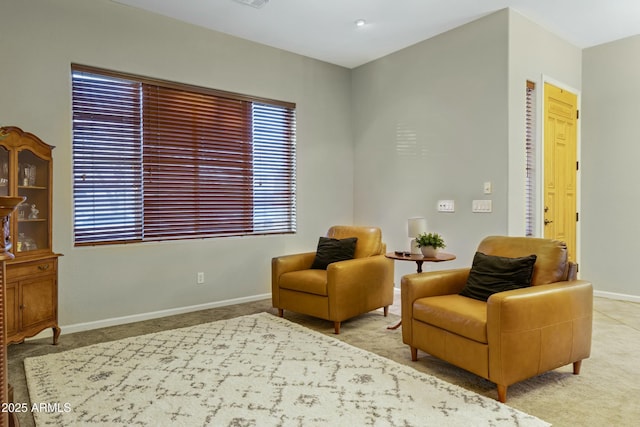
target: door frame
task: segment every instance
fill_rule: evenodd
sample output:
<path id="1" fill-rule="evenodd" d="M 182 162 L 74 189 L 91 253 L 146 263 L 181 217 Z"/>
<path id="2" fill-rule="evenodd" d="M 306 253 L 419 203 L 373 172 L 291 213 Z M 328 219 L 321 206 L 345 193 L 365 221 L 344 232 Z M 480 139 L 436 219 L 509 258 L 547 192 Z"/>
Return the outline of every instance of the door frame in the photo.
<path id="1" fill-rule="evenodd" d="M 535 202 L 536 210 L 535 233 L 537 237 L 544 237 L 544 148 L 545 144 L 544 137 L 544 129 L 545 119 L 544 115 L 545 91 L 545 82 L 562 89 L 571 92 L 577 96 L 577 103 L 576 107 L 578 111 L 581 109 L 581 91 L 563 82 L 543 74 L 540 86 L 541 88 L 537 97 L 536 114 L 539 119 L 536 124 L 536 132 L 538 136 L 536 143 L 536 183 Z M 581 124 L 582 116 L 581 113 L 576 123 L 576 157 L 577 161 L 580 166 L 576 173 L 576 184 L 577 188 L 576 201 L 576 210 L 582 217 L 581 206 L 581 196 L 582 192 L 581 175 L 582 170 L 581 153 Z M 576 221 L 576 247 L 575 262 L 579 264 L 581 257 L 581 228 L 582 220 Z"/>

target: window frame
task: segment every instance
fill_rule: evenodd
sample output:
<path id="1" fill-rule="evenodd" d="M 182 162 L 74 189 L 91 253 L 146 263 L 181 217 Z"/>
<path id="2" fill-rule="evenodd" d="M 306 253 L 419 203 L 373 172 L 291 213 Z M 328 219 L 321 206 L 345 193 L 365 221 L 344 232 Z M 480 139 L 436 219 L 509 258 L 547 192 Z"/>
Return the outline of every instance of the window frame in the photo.
<path id="1" fill-rule="evenodd" d="M 134 243 L 151 241 L 178 240 L 269 234 L 290 234 L 296 232 L 296 104 L 292 103 L 174 82 L 71 63 L 72 95 L 73 212 L 74 246 Z M 81 143 L 77 141 L 77 126 L 81 127 L 76 104 L 76 79 L 81 73 L 140 84 L 139 132 L 140 156 L 140 185 L 139 194 L 142 199 L 140 233 L 136 239 L 129 236 L 118 237 L 117 231 L 111 238 L 97 236 L 83 235 L 79 231 L 98 227 L 94 217 L 94 225 L 79 225 L 79 214 L 96 208 L 79 206 L 79 200 L 91 191 L 98 192 L 98 184 L 89 190 L 81 189 L 81 177 L 77 174 L 78 164 L 77 152 Z M 221 189 L 226 183 L 238 195 L 228 197 L 230 202 L 216 205 L 209 200 L 194 201 L 187 198 L 187 204 L 193 204 L 193 216 L 184 216 L 179 220 L 170 213 L 183 207 L 169 202 L 164 212 L 151 213 L 151 196 L 148 178 L 152 175 L 149 170 L 149 154 L 152 135 L 156 130 L 147 117 L 151 103 L 145 98 L 148 88 L 158 88 L 162 92 L 207 100 L 205 117 L 199 122 L 207 124 L 205 129 L 196 128 L 197 115 L 189 110 L 191 104 L 166 103 L 168 112 L 173 106 L 182 113 L 175 124 L 173 113 L 159 113 L 165 128 L 160 145 L 167 147 L 189 144 L 195 147 L 191 165 L 192 170 L 199 169 L 205 161 L 203 151 L 217 151 L 209 156 L 224 156 L 208 160 L 219 163 L 227 162 L 226 171 L 218 172 L 217 181 L 210 180 L 203 192 L 210 197 L 220 197 L 229 188 Z M 240 111 L 228 125 L 243 128 L 240 136 L 229 136 L 225 126 L 211 126 L 209 114 L 233 114 L 234 107 Z M 191 233 L 168 231 L 170 226 L 163 226 L 165 219 L 162 214 L 167 215 L 166 222 L 174 221 L 173 230 L 191 224 L 202 223 Z M 152 237 L 145 234 L 148 218 L 153 218 L 159 224 Z M 203 171 L 202 176 L 193 172 L 192 183 L 205 184 L 207 178 Z M 267 191 L 255 191 L 266 179 L 266 188 L 274 188 L 272 199 Z M 165 168 L 173 168 L 181 155 L 164 155 L 172 163 Z M 225 215 L 238 217 L 240 225 L 231 226 L 232 221 L 224 222 Z M 227 229 L 215 228 L 211 219 L 220 219 Z M 180 199 L 181 193 L 170 194 L 167 189 L 166 200 Z M 258 211 L 271 218 L 272 226 L 267 219 L 260 221 Z M 193 195 L 200 194 L 192 187 L 182 187 Z M 261 195 L 259 210 L 254 200 L 256 193 Z M 182 132 L 181 123 L 189 124 L 189 132 Z M 234 160 L 241 150 L 245 154 L 241 161 Z M 262 161 L 263 166 L 257 166 L 260 154 L 268 159 Z M 254 153 L 261 142 L 264 153 Z M 263 116 L 260 120 L 254 111 L 262 111 Z M 259 109 L 265 106 L 271 108 L 271 113 Z M 258 125 L 268 129 L 259 134 Z M 178 179 L 185 179 L 186 174 L 178 173 Z M 200 213 L 198 206 L 205 206 L 204 213 Z M 103 212 L 105 199 L 112 196 L 102 196 Z M 226 144 L 225 152 L 218 148 Z M 242 206 L 235 204 L 244 198 Z M 91 145 L 89 135 L 85 144 Z M 256 177 L 261 170 L 260 183 Z M 226 103 L 231 109 L 219 106 Z M 189 159 L 181 161 L 188 166 Z M 236 174 L 245 178 L 233 178 Z M 235 162 L 238 166 L 227 167 Z M 216 132 L 222 136 L 211 136 Z M 260 134 L 264 140 L 259 143 Z M 197 108 L 204 108 L 198 103 Z"/>

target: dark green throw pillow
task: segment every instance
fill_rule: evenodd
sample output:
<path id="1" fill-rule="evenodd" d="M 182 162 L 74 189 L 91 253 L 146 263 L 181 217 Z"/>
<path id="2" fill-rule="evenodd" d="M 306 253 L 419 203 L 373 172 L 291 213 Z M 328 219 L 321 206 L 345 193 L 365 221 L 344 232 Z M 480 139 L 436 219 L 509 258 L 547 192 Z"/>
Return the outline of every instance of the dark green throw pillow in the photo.
<path id="1" fill-rule="evenodd" d="M 357 239 L 356 237 L 341 239 L 337 239 L 324 237 L 320 237 L 318 243 L 315 259 L 310 269 L 326 269 L 329 264 L 334 262 L 353 259 L 355 251 Z"/>
<path id="2" fill-rule="evenodd" d="M 459 293 L 461 295 L 483 301 L 487 301 L 490 295 L 494 293 L 526 287 L 530 287 L 535 263 L 537 256 L 533 254 L 526 257 L 514 258 L 487 255 L 480 252 L 476 252 L 468 279 L 465 288 Z"/>

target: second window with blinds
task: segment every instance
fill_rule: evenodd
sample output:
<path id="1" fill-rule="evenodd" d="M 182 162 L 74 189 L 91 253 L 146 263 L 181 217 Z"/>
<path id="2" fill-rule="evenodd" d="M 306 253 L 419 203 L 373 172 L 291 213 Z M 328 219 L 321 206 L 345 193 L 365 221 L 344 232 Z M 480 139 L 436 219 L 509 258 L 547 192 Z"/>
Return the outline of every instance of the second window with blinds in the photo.
<path id="1" fill-rule="evenodd" d="M 295 193 L 295 104 L 258 98 L 108 71 L 72 64 L 74 240 L 76 245 L 86 245 L 241 235 L 295 232 L 296 216 Z"/>

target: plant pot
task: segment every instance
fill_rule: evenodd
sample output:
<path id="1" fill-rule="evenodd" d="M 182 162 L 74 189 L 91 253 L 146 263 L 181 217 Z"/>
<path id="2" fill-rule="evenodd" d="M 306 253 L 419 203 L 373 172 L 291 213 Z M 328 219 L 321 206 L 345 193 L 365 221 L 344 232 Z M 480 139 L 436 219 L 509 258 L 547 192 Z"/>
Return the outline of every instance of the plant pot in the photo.
<path id="1" fill-rule="evenodd" d="M 431 258 L 436 257 L 437 252 L 439 248 L 435 248 L 432 246 L 422 246 L 420 249 L 424 257 Z"/>

